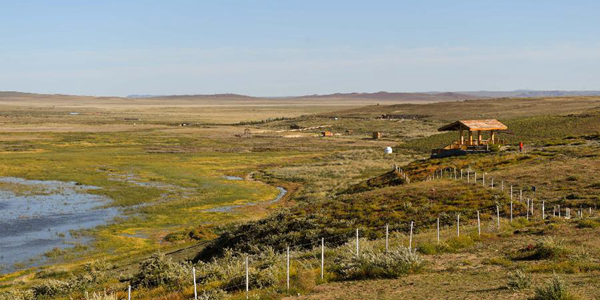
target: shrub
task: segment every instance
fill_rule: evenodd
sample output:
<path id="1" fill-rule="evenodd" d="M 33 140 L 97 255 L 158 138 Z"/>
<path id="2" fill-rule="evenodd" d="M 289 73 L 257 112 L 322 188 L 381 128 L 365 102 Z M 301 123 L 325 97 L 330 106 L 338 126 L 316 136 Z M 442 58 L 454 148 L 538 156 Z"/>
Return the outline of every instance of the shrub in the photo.
<path id="1" fill-rule="evenodd" d="M 577 226 L 579 228 L 595 228 L 600 227 L 600 222 L 592 219 L 586 219 L 582 220 L 579 220 Z"/>
<path id="2" fill-rule="evenodd" d="M 564 243 L 560 240 L 555 239 L 551 237 L 545 237 L 539 241 L 536 245 L 528 245 L 524 248 L 520 250 L 517 254 L 513 256 L 513 259 L 518 260 L 530 260 L 553 259 L 562 257 L 568 253 L 564 246 Z"/>
<path id="3" fill-rule="evenodd" d="M 376 251 L 367 243 L 362 242 L 368 246 L 363 248 L 358 256 L 352 251 L 352 245 L 348 244 L 335 250 L 337 256 L 334 260 L 334 267 L 332 271 L 342 279 L 357 279 L 380 278 L 397 278 L 408 273 L 419 270 L 422 266 L 422 260 L 416 252 L 412 252 L 402 246 L 390 249 L 387 253 Z"/>
<path id="4" fill-rule="evenodd" d="M 132 281 L 133 286 L 153 287 L 162 286 L 180 286 L 189 272 L 188 267 L 173 261 L 171 258 L 167 257 L 163 254 L 158 253 L 153 255 L 149 258 L 141 263 L 139 272 L 134 277 Z"/>
<path id="5" fill-rule="evenodd" d="M 245 268 L 245 259 L 246 255 L 240 252 L 236 252 L 226 249 L 222 258 L 215 258 L 209 262 L 199 262 L 197 266 L 199 273 L 203 276 L 201 279 L 203 285 L 215 286 L 221 289 L 241 289 L 245 284 L 245 277 L 242 272 Z M 270 248 L 265 248 L 260 254 L 252 256 L 249 261 L 249 284 L 254 288 L 265 288 L 274 285 L 284 269 L 283 263 L 285 262 L 284 256 L 275 252 Z"/>
<path id="6" fill-rule="evenodd" d="M 105 292 L 103 293 L 93 293 L 90 295 L 86 295 L 85 300 L 118 300 L 118 296 L 117 298 L 116 294 L 108 294 Z"/>
<path id="7" fill-rule="evenodd" d="M 547 285 L 542 287 L 536 288 L 535 294 L 530 300 L 572 300 L 577 298 L 568 292 L 566 284 L 557 276 L 555 275 L 548 283 Z"/>
<path id="8" fill-rule="evenodd" d="M 508 274 L 508 279 L 507 286 L 509 289 L 516 290 L 525 289 L 530 287 L 531 285 L 531 277 L 521 270 L 517 270 Z"/>
<path id="9" fill-rule="evenodd" d="M 33 290 L 18 290 L 14 289 L 16 290 L 11 290 L 6 292 L 0 293 L 0 300 L 34 300 L 35 296 Z"/>
<path id="10" fill-rule="evenodd" d="M 35 296 L 54 296 L 60 294 L 67 293 L 70 289 L 70 285 L 68 282 L 52 279 L 48 279 L 50 280 L 46 280 L 40 284 L 33 287 L 33 292 Z"/>
<path id="11" fill-rule="evenodd" d="M 220 289 L 216 289 L 212 290 L 205 290 L 199 295 L 199 299 L 202 300 L 221 300 L 226 298 L 227 294 L 226 292 Z"/>

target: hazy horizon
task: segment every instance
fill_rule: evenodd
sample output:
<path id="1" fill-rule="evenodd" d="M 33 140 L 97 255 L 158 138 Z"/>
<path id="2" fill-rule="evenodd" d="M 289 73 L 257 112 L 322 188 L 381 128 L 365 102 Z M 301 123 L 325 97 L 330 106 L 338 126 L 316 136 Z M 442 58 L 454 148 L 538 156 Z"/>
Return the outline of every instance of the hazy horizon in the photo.
<path id="1" fill-rule="evenodd" d="M 73 1 L 38 1 L 0 3 L 0 32 L 4 39 L 0 52 L 0 91 L 99 96 L 215 94 L 231 93 L 263 97 L 275 97 L 356 92 L 511 91 L 518 89 L 576 91 L 600 90 L 600 21 L 596 16 L 600 3 L 589 1 L 564 2 L 560 1 L 528 2 L 514 0 L 498 2 L 466 1 L 458 3 L 431 1 L 417 3 L 341 1 L 307 1 L 297 2 L 263 1 L 257 4 L 238 1 L 203 2 L 189 1 L 107 1 L 92 3 Z"/>

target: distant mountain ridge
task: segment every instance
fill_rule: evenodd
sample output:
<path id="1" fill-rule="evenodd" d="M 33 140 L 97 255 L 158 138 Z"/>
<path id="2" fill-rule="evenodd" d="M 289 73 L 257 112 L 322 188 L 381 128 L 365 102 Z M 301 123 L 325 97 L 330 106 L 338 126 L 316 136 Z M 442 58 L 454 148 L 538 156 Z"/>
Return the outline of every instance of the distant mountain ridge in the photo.
<path id="1" fill-rule="evenodd" d="M 573 91 L 551 90 L 516 90 L 512 91 L 461 91 L 457 93 L 459 93 L 478 97 L 497 98 L 505 97 L 520 98 L 552 97 L 582 96 L 600 96 L 600 91 Z"/>

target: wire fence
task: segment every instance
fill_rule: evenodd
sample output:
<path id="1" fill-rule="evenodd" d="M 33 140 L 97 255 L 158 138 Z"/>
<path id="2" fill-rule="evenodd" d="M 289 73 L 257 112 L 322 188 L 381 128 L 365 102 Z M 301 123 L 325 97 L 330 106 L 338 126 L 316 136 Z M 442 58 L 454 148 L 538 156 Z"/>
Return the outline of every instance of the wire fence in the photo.
<path id="1" fill-rule="evenodd" d="M 436 231 L 432 242 L 441 243 L 450 238 L 460 237 L 469 228 L 473 234 L 476 225 L 478 235 L 487 232 L 501 232 L 503 224 L 510 224 L 517 218 L 525 218 L 529 220 L 544 220 L 552 216 L 571 220 L 571 208 L 558 205 L 552 205 L 551 214 L 544 200 L 537 200 L 532 197 L 524 197 L 523 188 L 510 184 L 502 180 L 498 183 L 484 172 L 447 167 L 438 169 L 431 173 L 426 175 L 423 181 L 429 181 L 445 179 L 459 180 L 474 184 L 479 184 L 492 190 L 497 189 L 502 193 L 506 193 L 511 202 L 503 204 L 498 202 L 495 206 L 471 211 L 472 216 L 476 214 L 476 219 L 465 219 L 465 214 L 457 213 L 455 223 L 450 226 L 441 227 L 439 216 L 436 221 Z M 273 249 L 279 253 L 285 253 L 286 280 L 283 289 L 290 291 L 290 265 L 293 260 L 301 261 L 306 259 L 306 249 L 319 249 L 320 253 L 311 258 L 319 260 L 320 272 L 320 278 L 323 279 L 327 268 L 332 266 L 326 263 L 326 245 L 335 245 L 356 243 L 352 254 L 361 255 L 361 228 L 354 228 L 342 233 L 330 235 L 311 242 L 290 245 L 282 249 Z M 386 253 L 390 248 L 390 234 L 398 233 L 409 240 L 401 240 L 399 245 L 403 246 L 407 243 L 408 252 L 415 252 L 418 247 L 414 239 L 415 232 L 419 225 L 418 221 L 413 220 L 400 224 L 387 224 L 381 228 L 369 228 L 384 231 L 384 244 Z M 240 274 L 230 278 L 228 282 L 241 282 L 238 284 L 228 285 L 219 289 L 227 292 L 245 292 L 247 300 L 251 290 L 257 288 L 252 286 L 251 275 L 249 270 L 257 255 L 244 254 L 244 270 L 240 270 Z M 198 299 L 199 291 L 205 291 L 198 283 L 198 278 L 195 267 L 193 267 L 190 282 L 194 287 L 194 299 Z M 595 208 L 589 207 L 579 207 L 575 218 L 594 217 Z M 395 165 L 394 169 L 406 183 L 410 183 L 410 175 Z M 515 201 L 525 205 L 525 212 L 514 210 Z M 490 215 L 487 226 L 482 229 L 482 214 Z M 127 295 L 128 300 L 132 300 L 132 286 L 128 286 Z M 456 235 L 448 233 L 455 229 Z M 535 189 L 531 196 L 535 196 Z M 407 224 L 409 228 L 406 232 Z"/>

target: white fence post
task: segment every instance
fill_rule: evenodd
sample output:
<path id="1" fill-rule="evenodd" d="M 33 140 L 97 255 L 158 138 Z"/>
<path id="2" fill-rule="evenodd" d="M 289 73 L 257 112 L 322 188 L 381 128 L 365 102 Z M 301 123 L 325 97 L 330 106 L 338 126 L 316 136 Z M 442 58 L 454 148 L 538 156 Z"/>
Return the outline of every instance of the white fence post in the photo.
<path id="1" fill-rule="evenodd" d="M 410 224 L 410 228 L 409 245 L 409 252 L 413 251 L 412 250 L 412 246 L 413 230 L 414 223 L 412 220 Z"/>
<path id="2" fill-rule="evenodd" d="M 386 253 L 388 252 L 389 248 L 389 224 L 386 224 L 386 233 L 385 237 L 386 235 L 385 244 L 385 249 Z"/>
<path id="3" fill-rule="evenodd" d="M 483 172 L 482 175 L 482 186 L 485 187 L 485 172 Z"/>
<path id="4" fill-rule="evenodd" d="M 359 230 L 357 227 L 356 232 L 356 255 L 359 256 Z"/>
<path id="5" fill-rule="evenodd" d="M 494 178 L 491 178 L 491 188 L 493 191 L 494 187 Z"/>
<path id="6" fill-rule="evenodd" d="M 194 299 L 196 300 L 198 299 L 197 292 L 196 275 L 195 267 L 194 266 L 192 270 L 193 276 L 194 292 Z"/>
<path id="7" fill-rule="evenodd" d="M 561 209 L 559 204 L 558 206 L 558 213 L 559 219 L 561 216 Z"/>
<path id="8" fill-rule="evenodd" d="M 479 237 L 481 235 L 480 220 L 480 213 L 478 209 L 477 211 L 477 219 L 478 233 Z"/>
<path id="9" fill-rule="evenodd" d="M 497 204 L 497 227 L 499 231 L 500 229 L 500 220 L 499 211 L 499 207 Z"/>
<path id="10" fill-rule="evenodd" d="M 463 169 L 460 169 L 460 180 L 464 179 L 463 178 Z"/>
<path id="11" fill-rule="evenodd" d="M 289 251 L 290 249 L 288 245 L 287 250 L 287 254 L 286 267 L 287 267 L 286 271 L 287 287 L 288 292 L 290 288 L 290 253 Z"/>
<path id="12" fill-rule="evenodd" d="M 128 288 L 128 300 L 131 300 L 131 285 L 129 285 Z"/>
<path id="13" fill-rule="evenodd" d="M 324 238 L 322 238 L 321 249 L 321 278 L 323 281 L 324 277 Z"/>
<path id="14" fill-rule="evenodd" d="M 470 170 L 467 170 L 467 182 L 470 183 Z"/>
<path id="15" fill-rule="evenodd" d="M 248 259 L 248 255 L 246 255 L 245 264 L 245 271 L 246 279 L 245 277 L 246 289 L 246 299 L 250 298 L 249 297 L 249 272 Z"/>
<path id="16" fill-rule="evenodd" d="M 523 191 L 524 190 L 520 189 L 519 201 L 522 202 L 523 202 Z"/>
<path id="17" fill-rule="evenodd" d="M 460 235 L 460 213 L 458 213 L 457 216 L 457 237 L 461 236 Z"/>
<path id="18" fill-rule="evenodd" d="M 440 220 L 438 216 L 437 221 L 437 242 L 439 245 L 440 239 Z"/>
<path id="19" fill-rule="evenodd" d="M 510 221 L 512 224 L 513 216 L 513 203 L 511 200 L 510 205 Z"/>
<path id="20" fill-rule="evenodd" d="M 546 219 L 545 218 L 545 201 L 542 201 L 542 220 Z"/>
<path id="21" fill-rule="evenodd" d="M 513 187 L 514 186 L 510 185 L 510 199 L 512 202 L 513 198 Z"/>
<path id="22" fill-rule="evenodd" d="M 531 216 L 533 220 L 534 217 L 534 199 L 531 199 L 530 204 L 531 202 Z"/>
<path id="23" fill-rule="evenodd" d="M 529 200 L 530 202 L 529 198 L 527 198 L 526 207 L 526 215 L 528 221 L 529 219 Z"/>
<path id="24" fill-rule="evenodd" d="M 502 179 L 501 184 L 501 190 L 503 193 L 504 189 L 504 182 Z"/>

